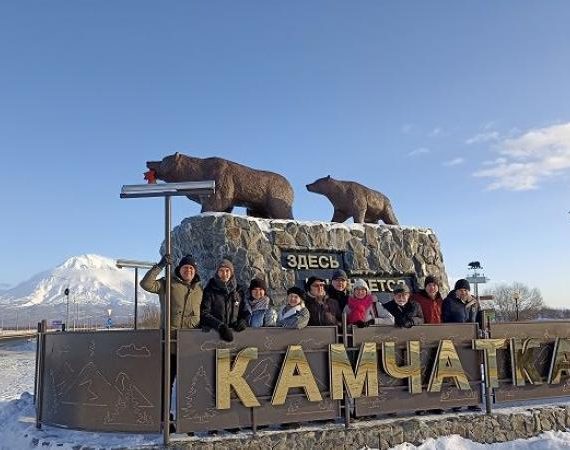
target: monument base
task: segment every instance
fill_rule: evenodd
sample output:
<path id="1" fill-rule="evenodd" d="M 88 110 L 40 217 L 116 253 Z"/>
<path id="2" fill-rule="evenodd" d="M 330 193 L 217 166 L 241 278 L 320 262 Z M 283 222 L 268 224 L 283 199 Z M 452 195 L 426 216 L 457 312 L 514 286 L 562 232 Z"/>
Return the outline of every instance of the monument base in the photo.
<path id="1" fill-rule="evenodd" d="M 327 279 L 338 268 L 344 269 L 352 279 L 359 277 L 366 278 L 372 290 L 379 293 L 390 292 L 394 282 L 406 282 L 414 288 L 422 288 L 426 275 L 437 275 L 441 281 L 440 290 L 448 291 L 448 282 L 438 239 L 431 229 L 377 224 L 342 224 L 326 222 L 304 222 L 292 220 L 280 220 L 262 219 L 223 213 L 206 213 L 184 219 L 172 232 L 173 253 L 176 261 L 186 254 L 192 254 L 198 262 L 198 271 L 203 281 L 207 281 L 215 272 L 218 261 L 223 257 L 230 257 L 235 265 L 237 281 L 246 287 L 254 276 L 264 277 L 268 284 L 269 292 L 276 303 L 281 303 L 288 288 L 295 284 L 300 285 L 309 274 L 317 274 Z"/>

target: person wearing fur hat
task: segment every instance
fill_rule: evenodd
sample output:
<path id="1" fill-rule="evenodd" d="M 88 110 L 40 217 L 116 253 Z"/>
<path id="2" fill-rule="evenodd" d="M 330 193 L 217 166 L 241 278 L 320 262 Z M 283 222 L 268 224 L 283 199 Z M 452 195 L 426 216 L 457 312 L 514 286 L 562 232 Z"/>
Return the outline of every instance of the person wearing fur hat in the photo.
<path id="1" fill-rule="evenodd" d="M 281 307 L 278 313 L 277 326 L 285 328 L 297 329 L 301 329 L 307 326 L 309 322 L 310 314 L 304 303 L 305 293 L 302 289 L 295 286 L 287 289 L 287 303 Z"/>
<path id="2" fill-rule="evenodd" d="M 361 328 L 367 326 L 375 324 L 393 324 L 393 318 L 390 314 L 375 297 L 371 294 L 367 284 L 363 279 L 356 279 L 352 287 L 352 293 L 348 298 L 347 305 L 344 311 L 347 313 L 347 323 L 356 325 Z"/>
<path id="3" fill-rule="evenodd" d="M 410 288 L 405 284 L 399 284 L 393 291 L 393 300 L 390 301 L 384 304 L 384 306 L 394 318 L 394 322 L 397 327 L 401 327 L 410 328 L 415 325 L 420 325 L 424 323 L 424 320 L 422 310 L 419 304 L 414 301 L 410 300 Z"/>
<path id="4" fill-rule="evenodd" d="M 234 273 L 234 267 L 232 262 L 226 258 L 219 262 L 215 275 L 208 282 L 205 288 L 201 308 L 201 323 L 204 329 L 214 329 L 218 331 L 222 339 L 228 342 L 233 341 L 233 331 L 240 332 L 246 329 L 249 319 L 249 313 L 245 307 L 244 294 L 244 290 L 237 283 Z"/>
<path id="5" fill-rule="evenodd" d="M 275 326 L 277 314 L 271 306 L 271 300 L 267 294 L 267 286 L 264 280 L 259 278 L 255 278 L 251 280 L 248 292 L 249 294 L 245 300 L 245 307 L 249 314 L 248 326 L 254 328 Z"/>
<path id="6" fill-rule="evenodd" d="M 310 276 L 305 284 L 306 292 L 306 297 L 305 304 L 310 313 L 309 326 L 340 325 L 342 317 L 342 312 L 337 300 L 328 296 L 325 289 L 326 284 L 324 279 L 316 276 Z"/>
<path id="7" fill-rule="evenodd" d="M 479 306 L 477 301 L 470 293 L 470 283 L 465 279 L 459 279 L 455 284 L 454 288 L 445 299 L 442 304 L 442 319 L 444 323 L 454 323 L 477 322 L 479 311 Z"/>
<path id="8" fill-rule="evenodd" d="M 430 324 L 440 324 L 442 321 L 442 304 L 443 300 L 440 292 L 439 291 L 439 281 L 435 276 L 429 275 L 425 278 L 424 289 L 414 293 L 411 296 L 411 300 L 416 301 L 421 307 L 425 323 Z"/>

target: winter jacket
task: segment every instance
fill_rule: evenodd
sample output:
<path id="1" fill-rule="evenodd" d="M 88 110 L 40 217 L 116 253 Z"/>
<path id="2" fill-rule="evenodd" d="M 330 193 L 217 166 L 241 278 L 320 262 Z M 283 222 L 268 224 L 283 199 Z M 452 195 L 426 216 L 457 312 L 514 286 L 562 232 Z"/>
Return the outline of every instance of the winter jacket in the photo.
<path id="1" fill-rule="evenodd" d="M 334 288 L 334 286 L 330 285 L 328 285 L 326 291 L 328 295 L 328 296 L 336 300 L 337 300 L 338 303 L 341 311 L 343 311 L 347 304 L 349 295 L 346 291 L 339 291 Z"/>
<path id="2" fill-rule="evenodd" d="M 245 308 L 244 295 L 244 290 L 236 284 L 234 276 L 226 283 L 222 282 L 216 275 L 208 281 L 204 291 L 201 307 L 201 325 L 206 328 L 211 328 L 218 330 L 220 325 L 224 324 L 231 327 L 236 325 L 240 321 L 249 322 L 249 314 Z"/>
<path id="3" fill-rule="evenodd" d="M 195 328 L 199 326 L 200 320 L 200 309 L 202 300 L 203 292 L 198 274 L 197 273 L 191 283 L 186 282 L 177 276 L 173 274 L 171 280 L 170 323 L 170 329 L 173 330 L 184 328 Z M 140 282 L 140 286 L 146 291 L 153 293 L 158 294 L 161 307 L 161 314 L 163 313 L 166 294 L 166 277 L 156 279 L 162 270 L 162 267 L 155 265 L 147 272 Z"/>
<path id="4" fill-rule="evenodd" d="M 348 303 L 344 311 L 347 313 L 347 324 L 355 324 L 359 322 L 378 324 L 391 325 L 394 323 L 393 317 L 372 294 L 368 294 L 364 299 L 357 299 L 352 296 L 348 298 Z"/>
<path id="5" fill-rule="evenodd" d="M 414 325 L 420 325 L 424 323 L 424 319 L 421 307 L 418 303 L 410 300 L 403 306 L 398 305 L 394 299 L 384 304 L 385 309 L 394 317 L 394 324 L 398 327 L 410 327 Z"/>
<path id="6" fill-rule="evenodd" d="M 271 302 L 269 296 L 265 296 L 257 301 L 250 297 L 245 301 L 245 309 L 250 314 L 248 324 L 248 326 L 254 328 L 275 326 L 277 318 L 277 314 L 274 309 L 270 305 Z"/>
<path id="7" fill-rule="evenodd" d="M 286 328 L 297 329 L 301 329 L 307 326 L 309 322 L 310 315 L 309 310 L 305 307 L 304 302 L 298 305 L 293 307 L 287 304 L 281 307 L 279 311 L 276 325 L 280 327 Z"/>
<path id="8" fill-rule="evenodd" d="M 428 294 L 424 289 L 420 291 L 412 294 L 410 298 L 411 301 L 415 301 L 421 306 L 424 319 L 425 323 L 430 324 L 438 324 L 442 323 L 442 304 L 443 300 L 440 292 L 437 292 L 435 299 L 430 298 Z"/>
<path id="9" fill-rule="evenodd" d="M 307 293 L 305 304 L 310 313 L 309 326 L 338 325 L 340 324 L 342 317 L 342 313 L 338 301 L 326 295 L 322 298 L 318 299 Z"/>
<path id="10" fill-rule="evenodd" d="M 445 323 L 455 323 L 476 322 L 479 311 L 479 305 L 474 297 L 470 296 L 468 301 L 465 303 L 456 296 L 456 291 L 452 290 L 442 303 L 442 321 Z"/>

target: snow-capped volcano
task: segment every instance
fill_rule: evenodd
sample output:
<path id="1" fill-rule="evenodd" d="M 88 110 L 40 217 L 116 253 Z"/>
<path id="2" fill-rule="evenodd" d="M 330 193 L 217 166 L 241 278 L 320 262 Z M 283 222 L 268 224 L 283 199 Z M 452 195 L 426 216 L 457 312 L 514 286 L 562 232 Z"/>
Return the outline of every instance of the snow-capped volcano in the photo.
<path id="1" fill-rule="evenodd" d="M 117 268 L 115 259 L 92 254 L 86 254 L 72 257 L 53 269 L 42 272 L 8 290 L 0 292 L 0 307 L 3 312 L 13 310 L 28 311 L 36 317 L 36 312 L 43 312 L 43 315 L 61 315 L 62 311 L 67 309 L 67 298 L 65 294 L 65 289 L 69 289 L 69 303 L 81 311 L 80 316 L 100 314 L 108 308 L 112 308 L 116 314 L 128 314 L 133 312 L 134 292 L 134 275 L 133 270 Z M 156 303 L 157 299 L 156 295 L 145 292 L 139 286 L 138 291 L 138 301 L 141 306 L 149 302 Z M 139 277 L 143 277 L 145 270 L 139 272 Z"/>

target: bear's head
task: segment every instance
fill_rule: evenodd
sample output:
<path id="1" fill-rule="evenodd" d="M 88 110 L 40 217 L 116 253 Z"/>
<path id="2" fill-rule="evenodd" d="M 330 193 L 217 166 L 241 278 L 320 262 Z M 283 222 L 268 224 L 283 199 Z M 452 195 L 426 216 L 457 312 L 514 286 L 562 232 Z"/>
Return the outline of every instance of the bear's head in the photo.
<path id="1" fill-rule="evenodd" d="M 332 179 L 330 175 L 326 176 L 328 177 L 325 177 L 318 179 L 314 182 L 306 185 L 306 189 L 310 192 L 324 194 L 322 193 L 328 192 L 331 182 Z"/>
<path id="2" fill-rule="evenodd" d="M 184 181 L 184 168 L 186 156 L 177 152 L 175 154 L 164 157 L 161 161 L 147 161 L 146 165 L 148 169 L 153 170 L 155 173 L 156 178 L 168 182 Z"/>

